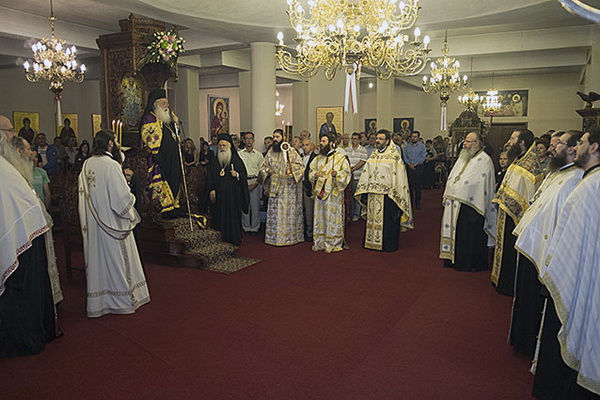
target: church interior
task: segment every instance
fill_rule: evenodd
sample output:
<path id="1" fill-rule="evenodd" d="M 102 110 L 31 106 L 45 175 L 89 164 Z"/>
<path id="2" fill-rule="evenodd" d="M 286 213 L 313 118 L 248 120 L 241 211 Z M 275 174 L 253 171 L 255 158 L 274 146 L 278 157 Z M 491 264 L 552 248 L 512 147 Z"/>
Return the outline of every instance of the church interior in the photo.
<path id="1" fill-rule="evenodd" d="M 38 355 L 0 359 L 3 399 L 140 398 L 165 399 L 531 399 L 531 361 L 506 345 L 513 299 L 495 294 L 487 273 L 461 273 L 443 268 L 439 253 L 442 186 L 423 191 L 422 205 L 414 213 L 415 229 L 400 235 L 400 249 L 392 254 L 363 250 L 364 222 L 350 222 L 345 229 L 349 250 L 333 254 L 314 253 L 307 242 L 288 247 L 266 246 L 262 228 L 258 236 L 245 236 L 240 247 L 222 241 L 217 231 L 198 228 L 207 222 L 200 210 L 206 171 L 186 168 L 186 205 L 198 220 L 160 221 L 154 202 L 140 195 L 140 246 L 152 302 L 131 316 L 109 315 L 95 319 L 85 318 L 86 276 L 77 205 L 77 173 L 66 173 L 51 180 L 56 256 L 64 298 L 57 308 L 62 335 Z M 406 34 L 430 38 L 427 65 L 412 74 L 384 79 L 372 68 L 364 67 L 355 86 L 355 113 L 344 110 L 349 82 L 343 69 L 329 80 L 322 69 L 309 78 L 283 70 L 276 59 L 278 32 L 283 32 L 287 49 L 293 49 L 296 32 L 288 20 L 286 1 L 126 0 L 0 0 L 0 114 L 9 117 L 17 132 L 27 116 L 36 132 L 45 132 L 51 144 L 69 117 L 78 143 L 92 142 L 99 128 L 116 130 L 133 172 L 147 180 L 146 154 L 142 148 L 139 123 L 150 90 L 162 88 L 181 122 L 182 137 L 210 142 L 217 101 L 226 109 L 227 133 L 254 132 L 257 150 L 264 152 L 263 140 L 280 127 L 289 140 L 306 129 L 316 142 L 327 111 L 334 110 L 339 133 L 368 132 L 373 120 L 378 128 L 397 132 L 404 120 L 426 140 L 442 135 L 457 144 L 475 127 L 485 128 L 490 146 L 500 149 L 514 129 L 525 128 L 539 136 L 551 130 L 570 130 L 600 124 L 600 109 L 587 105 L 577 93 L 600 92 L 600 24 L 569 11 L 559 0 L 419 0 L 419 18 Z M 25 70 L 32 61 L 32 46 L 52 31 L 77 49 L 78 66 L 86 65 L 82 81 L 65 80 L 60 90 L 49 90 L 48 81 L 27 79 Z M 430 78 L 430 63 L 443 56 L 444 42 L 469 82 L 443 100 L 438 91 L 423 91 L 424 78 Z M 151 33 L 170 29 L 183 39 L 183 51 L 170 63 L 146 63 L 144 56 Z M 507 100 L 494 111 L 471 110 L 457 99 L 468 90 L 483 95 L 494 89 Z"/>

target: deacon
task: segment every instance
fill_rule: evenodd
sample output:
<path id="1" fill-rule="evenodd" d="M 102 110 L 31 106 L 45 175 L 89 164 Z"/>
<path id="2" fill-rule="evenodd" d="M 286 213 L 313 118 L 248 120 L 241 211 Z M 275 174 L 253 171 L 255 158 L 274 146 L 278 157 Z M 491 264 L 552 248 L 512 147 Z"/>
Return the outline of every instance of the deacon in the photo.
<path id="1" fill-rule="evenodd" d="M 312 184 L 312 192 L 314 199 L 314 218 L 313 233 L 314 243 L 312 247 L 313 252 L 323 250 L 327 253 L 340 251 L 347 247 L 344 236 L 344 191 L 351 179 L 350 165 L 347 156 L 337 153 L 334 134 L 321 134 L 320 141 L 320 153 L 310 164 L 309 179 Z"/>
<path id="2" fill-rule="evenodd" d="M 516 239 L 512 232 L 529 206 L 529 202 L 535 193 L 543 178 L 543 171 L 539 163 L 534 142 L 534 135 L 530 130 L 521 129 L 513 131 L 509 140 L 508 158 L 512 162 L 507 171 L 493 201 L 498 205 L 498 216 L 496 232 L 496 245 L 493 260 L 491 279 L 498 293 L 512 297 L 514 293 L 514 286 L 517 254 L 514 247 Z"/>
<path id="3" fill-rule="evenodd" d="M 548 167 L 551 172 L 542 183 L 513 233 L 518 236 L 515 246 L 519 253 L 516 277 L 515 296 L 513 304 L 509 342 L 515 350 L 533 359 L 545 300 L 541 294 L 542 285 L 539 279 L 539 273 L 544 264 L 544 257 L 548 250 L 548 245 L 551 241 L 556 227 L 556 220 L 567 197 L 573 190 L 583 175 L 583 170 L 574 164 L 577 143 L 581 138 L 583 132 L 575 131 L 567 131 L 556 141 L 554 155 L 550 157 Z"/>
<path id="4" fill-rule="evenodd" d="M 293 245 L 304 241 L 302 203 L 302 181 L 304 166 L 302 159 L 298 152 L 293 151 L 289 143 L 283 143 L 283 130 L 277 128 L 273 133 L 273 143 L 266 155 L 259 176 L 259 183 L 268 185 L 268 203 L 265 239 L 265 243 L 277 246 Z"/>
<path id="5" fill-rule="evenodd" d="M 222 239 L 237 246 L 241 245 L 242 233 L 242 212 L 247 213 L 249 205 L 249 194 L 246 168 L 233 144 L 232 137 L 228 134 L 218 134 L 218 149 L 217 156 L 212 158 L 208 165 L 206 178 L 205 189 L 210 201 L 211 219 L 211 225 L 213 229 L 222 232 Z"/>
<path id="6" fill-rule="evenodd" d="M 178 195 L 182 174 L 179 150 L 180 143 L 178 131 L 179 118 L 169 110 L 169 103 L 166 96 L 166 91 L 162 89 L 157 89 L 150 92 L 147 105 L 141 123 L 141 135 L 143 142 L 151 152 L 148 161 L 148 169 L 149 195 L 160 203 L 162 216 L 168 219 L 177 217 L 179 205 Z"/>
<path id="7" fill-rule="evenodd" d="M 10 142 L 15 133 L 10 120 L 0 114 L 0 179 L 2 186 L 0 193 L 0 203 L 3 209 L 0 221 L 0 358 L 37 354 L 45 348 L 45 344 L 57 336 L 55 311 L 49 274 L 44 234 L 50 229 L 40 201 L 25 177 L 32 174 L 32 165 L 24 160 Z"/>
<path id="8" fill-rule="evenodd" d="M 140 217 L 134 207 L 135 197 L 131 192 L 120 165 L 121 153 L 112 131 L 102 130 L 96 134 L 91 157 L 85 161 L 78 179 L 79 185 L 79 211 L 86 267 L 87 289 L 87 316 L 91 318 L 111 313 L 116 314 L 132 314 L 141 306 L 149 302 L 150 298 L 142 266 L 132 231 L 140 221 Z"/>
<path id="9" fill-rule="evenodd" d="M 449 175 L 443 197 L 444 212 L 442 220 L 440 258 L 445 259 L 444 266 L 454 268 L 460 271 L 483 271 L 488 270 L 488 246 L 494 246 L 496 220 L 497 216 L 496 209 L 492 202 L 495 192 L 495 171 L 493 162 L 490 157 L 483 149 L 483 139 L 477 132 L 471 132 L 466 137 L 463 143 L 463 149 Z"/>
<path id="10" fill-rule="evenodd" d="M 391 133 L 383 128 L 376 133 L 376 148 L 368 159 L 364 167 L 357 186 L 355 197 L 361 204 L 361 215 L 367 219 L 364 246 L 364 248 L 389 252 L 393 252 L 399 248 L 399 236 L 400 230 L 413 229 L 413 222 L 406 168 L 402 159 L 395 146 L 391 141 Z"/>
<path id="11" fill-rule="evenodd" d="M 597 197 L 600 192 L 600 128 L 594 127 L 584 134 L 577 145 L 575 162 L 585 171 L 581 180 L 565 201 L 557 219 L 555 231 L 542 267 L 541 278 L 550 294 L 544 317 L 538 364 L 534 381 L 533 394 L 539 398 L 568 399 L 600 399 L 600 393 L 600 301 L 600 275 L 598 271 L 600 256 L 600 202 Z"/>

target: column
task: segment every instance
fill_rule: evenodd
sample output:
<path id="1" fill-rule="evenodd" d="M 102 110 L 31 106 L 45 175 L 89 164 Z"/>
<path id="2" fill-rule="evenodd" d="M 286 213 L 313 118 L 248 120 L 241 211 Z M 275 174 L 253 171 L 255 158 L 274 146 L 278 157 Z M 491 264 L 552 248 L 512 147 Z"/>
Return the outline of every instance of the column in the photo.
<path id="1" fill-rule="evenodd" d="M 199 76 L 198 72 L 191 69 L 179 67 L 178 82 L 171 85 L 175 91 L 175 104 L 171 105 L 172 109 L 178 116 L 182 122 L 184 134 L 186 138 L 192 138 L 197 146 L 200 134 L 200 109 L 199 86 Z"/>
<path id="2" fill-rule="evenodd" d="M 308 88 L 309 86 L 307 81 L 301 81 L 292 83 L 292 107 L 293 105 L 292 113 L 293 129 L 294 135 L 298 135 L 303 130 L 308 130 L 311 134 L 311 140 L 315 140 L 316 135 L 309 125 L 308 114 Z"/>
<path id="3" fill-rule="evenodd" d="M 256 42 L 251 44 L 251 90 L 252 110 L 251 115 L 252 131 L 255 133 L 257 148 L 263 150 L 262 145 L 264 137 L 271 135 L 275 125 L 275 92 L 276 88 L 275 61 L 275 48 L 273 43 Z"/>
<path id="4" fill-rule="evenodd" d="M 250 71 L 238 72 L 239 88 L 239 95 L 240 117 L 240 131 L 252 131 L 252 75 Z"/>
<path id="5" fill-rule="evenodd" d="M 395 78 L 392 77 L 386 80 L 377 79 L 377 129 L 385 129 L 393 131 L 393 101 Z"/>

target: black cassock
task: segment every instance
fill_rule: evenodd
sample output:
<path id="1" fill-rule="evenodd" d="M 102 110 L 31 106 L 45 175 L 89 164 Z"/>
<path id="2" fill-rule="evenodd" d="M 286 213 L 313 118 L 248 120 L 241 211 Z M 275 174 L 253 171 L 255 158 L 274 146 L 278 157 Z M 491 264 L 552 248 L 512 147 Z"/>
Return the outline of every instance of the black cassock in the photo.
<path id="1" fill-rule="evenodd" d="M 383 234 L 382 247 L 381 251 L 386 252 L 393 252 L 399 249 L 399 239 L 401 227 L 400 222 L 403 212 L 389 196 L 384 195 L 383 214 L 384 221 L 383 222 Z M 362 194 L 362 201 L 364 204 L 368 204 L 368 194 Z M 363 248 L 366 240 L 363 237 Z"/>
<path id="2" fill-rule="evenodd" d="M 41 235 L 34 239 L 30 248 L 18 256 L 19 266 L 6 281 L 5 291 L 0 298 L 0 358 L 37 354 L 45 348 L 45 344 L 56 337 L 55 312 L 50 281 L 47 269 L 47 259 L 44 235 Z"/>
<path id="3" fill-rule="evenodd" d="M 172 122 L 163 124 L 163 133 L 160 148 L 158 154 L 153 158 L 159 165 L 162 177 L 168 184 L 175 200 L 177 196 L 182 178 L 181 166 L 179 156 L 179 145 L 176 137 L 174 124 Z"/>
<path id="4" fill-rule="evenodd" d="M 487 235 L 484 230 L 485 218 L 471 207 L 463 203 L 460 208 L 456 228 L 454 265 L 450 260 L 444 260 L 444 266 L 454 268 L 460 271 L 464 271 L 475 272 L 488 270 L 488 258 Z"/>
<path id="5" fill-rule="evenodd" d="M 211 220 L 211 227 L 216 230 L 221 231 L 223 240 L 236 245 L 240 245 L 242 236 L 242 223 L 241 225 L 242 212 L 248 212 L 249 198 L 249 194 L 247 184 L 247 173 L 243 162 L 235 150 L 233 150 L 230 164 L 222 167 L 216 156 L 211 159 L 208 165 L 206 179 L 204 201 L 204 209 L 210 208 Z M 214 205 L 210 201 L 210 191 L 216 190 L 216 199 Z M 232 164 L 235 171 L 239 174 L 238 178 L 234 178 L 231 174 Z"/>

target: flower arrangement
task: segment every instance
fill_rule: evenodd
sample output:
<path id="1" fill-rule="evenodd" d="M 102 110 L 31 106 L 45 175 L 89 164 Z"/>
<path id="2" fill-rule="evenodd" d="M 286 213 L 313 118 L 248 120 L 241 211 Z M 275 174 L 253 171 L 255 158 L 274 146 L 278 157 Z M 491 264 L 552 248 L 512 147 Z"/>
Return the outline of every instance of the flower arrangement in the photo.
<path id="1" fill-rule="evenodd" d="M 174 29 L 169 31 L 155 31 L 151 37 L 152 41 L 147 47 L 148 49 L 144 58 L 144 65 L 150 63 L 163 63 L 168 64 L 171 68 L 175 67 L 179 55 L 184 52 L 183 44 L 185 41 Z"/>

